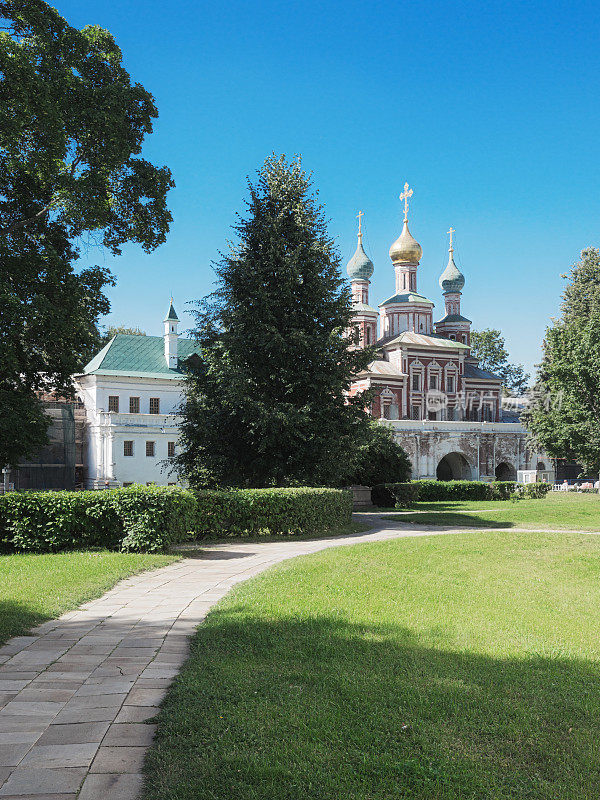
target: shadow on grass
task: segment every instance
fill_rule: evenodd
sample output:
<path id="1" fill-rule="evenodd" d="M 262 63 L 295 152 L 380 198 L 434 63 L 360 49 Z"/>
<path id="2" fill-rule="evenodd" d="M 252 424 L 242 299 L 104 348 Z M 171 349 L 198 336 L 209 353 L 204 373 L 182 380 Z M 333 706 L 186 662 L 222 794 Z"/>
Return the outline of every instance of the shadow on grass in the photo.
<path id="1" fill-rule="evenodd" d="M 384 520 L 401 524 L 436 526 L 466 527 L 487 528 L 498 528 L 500 529 L 516 527 L 514 522 L 503 520 L 497 520 L 486 518 L 480 514 L 456 513 L 433 513 L 423 512 L 418 514 L 407 514 L 391 516 L 382 516 Z"/>
<path id="2" fill-rule="evenodd" d="M 34 610 L 33 610 L 24 603 L 4 600 L 0 600 L 0 646 L 4 645 L 11 637 L 26 635 L 30 629 L 52 618 L 52 617 Z"/>
<path id="3" fill-rule="evenodd" d="M 190 660 L 169 693 L 160 717 L 157 738 L 146 762 L 146 800 L 251 800 L 388 800 L 392 798 L 512 799 L 517 798 L 597 798 L 600 792 L 600 766 L 597 744 L 600 733 L 600 669 L 597 663 L 556 658 L 500 659 L 446 648 L 447 629 L 427 631 L 421 639 L 405 628 L 388 625 L 355 625 L 333 618 L 288 619 L 275 622 L 251 617 L 247 606 L 228 608 L 212 613 L 196 635 Z"/>

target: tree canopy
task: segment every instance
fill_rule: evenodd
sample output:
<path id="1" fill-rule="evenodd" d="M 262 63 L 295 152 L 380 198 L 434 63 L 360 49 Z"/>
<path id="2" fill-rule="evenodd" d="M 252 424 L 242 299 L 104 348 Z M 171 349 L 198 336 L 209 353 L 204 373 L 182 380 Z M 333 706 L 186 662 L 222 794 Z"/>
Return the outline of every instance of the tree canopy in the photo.
<path id="1" fill-rule="evenodd" d="M 106 345 L 115 335 L 120 334 L 134 335 L 147 336 L 146 332 L 136 326 L 132 327 L 121 324 L 119 325 L 111 325 L 104 328 L 101 341 L 102 346 Z"/>
<path id="2" fill-rule="evenodd" d="M 328 233 L 324 213 L 299 160 L 273 156 L 266 160 L 253 183 L 249 181 L 247 212 L 234 227 L 236 239 L 216 267 L 218 288 L 196 311 L 196 335 L 202 355 L 190 368 L 183 411 L 182 452 L 176 463 L 194 486 L 218 486 L 321 485 L 338 483 L 367 431 L 366 396 L 346 397 L 352 378 L 373 359 L 372 350 L 348 347 L 357 340 L 349 332 L 352 314 L 350 293 L 340 274 L 340 258 Z"/>
<path id="3" fill-rule="evenodd" d="M 122 64 L 122 53 L 109 32 L 92 25 L 77 31 L 43 0 L 0 0 L 0 263 L 0 305 L 3 309 L 0 324 L 0 404 L 3 420 L 0 429 L 0 464 L 16 464 L 21 457 L 32 455 L 45 441 L 46 420 L 37 394 L 42 392 L 70 393 L 72 376 L 99 346 L 98 318 L 110 310 L 103 289 L 114 280 L 106 268 L 93 266 L 75 270 L 75 264 L 90 237 L 117 255 L 125 242 L 136 242 L 149 252 L 165 240 L 171 219 L 165 197 L 173 182 L 168 167 L 155 167 L 140 156 L 144 137 L 151 132 L 157 112 L 152 96 L 139 84 L 133 83 Z"/>
<path id="4" fill-rule="evenodd" d="M 501 377 L 505 393 L 520 395 L 526 391 L 530 375 L 525 373 L 523 365 L 509 363 L 509 355 L 505 345 L 505 340 L 500 331 L 496 329 L 485 329 L 481 331 L 471 331 L 471 353 L 478 358 L 480 367 Z"/>
<path id="5" fill-rule="evenodd" d="M 384 424 L 372 420 L 363 440 L 359 441 L 354 463 L 341 482 L 345 485 L 357 485 L 372 486 L 382 483 L 394 483 L 410 481 L 412 471 L 412 466 L 409 456 L 402 446 L 396 442 L 392 430 Z"/>
<path id="6" fill-rule="evenodd" d="M 597 248 L 589 248 L 582 251 L 580 262 L 574 265 L 568 276 L 569 282 L 563 294 L 562 315 L 548 327 L 543 344 L 543 356 L 529 405 L 522 415 L 523 422 L 527 427 L 535 444 L 542 447 L 553 457 L 577 461 L 590 471 L 600 472 L 600 333 L 600 256 Z"/>

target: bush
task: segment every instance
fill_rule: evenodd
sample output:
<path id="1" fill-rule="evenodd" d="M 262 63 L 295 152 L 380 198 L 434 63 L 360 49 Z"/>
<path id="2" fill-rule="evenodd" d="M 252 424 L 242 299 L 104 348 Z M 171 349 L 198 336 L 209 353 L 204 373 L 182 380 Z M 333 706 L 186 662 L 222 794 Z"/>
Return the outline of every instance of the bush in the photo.
<path id="1" fill-rule="evenodd" d="M 495 481 L 491 486 L 492 494 L 491 499 L 496 500 L 507 500 L 513 497 L 517 489 L 517 483 L 514 481 Z"/>
<path id="2" fill-rule="evenodd" d="M 374 506 L 381 507 L 410 508 L 418 498 L 418 491 L 417 482 L 406 482 L 400 483 L 379 484 L 372 487 L 371 494 L 371 499 Z"/>
<path id="3" fill-rule="evenodd" d="M 480 481 L 445 481 L 422 480 L 414 482 L 418 485 L 418 500 L 428 502 L 447 500 L 489 500 L 493 499 L 492 484 Z"/>
<path id="4" fill-rule="evenodd" d="M 311 533 L 346 525 L 351 521 L 352 497 L 350 492 L 331 489 L 270 489 L 192 492 L 181 488 L 133 486 L 125 489 L 81 492 L 38 492 L 10 493 L 0 497 L 0 547 L 2 551 L 56 552 L 65 550 L 97 547 L 134 552 L 160 552 L 175 544 L 198 535 L 227 535 L 247 533 Z"/>
<path id="5" fill-rule="evenodd" d="M 342 482 L 346 485 L 355 485 L 372 486 L 386 482 L 397 483 L 410 481 L 412 467 L 409 456 L 401 445 L 396 442 L 392 430 L 383 424 L 373 421 L 368 427 L 366 440 L 360 443 L 354 465 Z"/>
<path id="6" fill-rule="evenodd" d="M 540 499 L 545 497 L 551 490 L 551 484 L 540 482 L 533 482 L 535 483 L 521 484 L 517 484 L 517 495 L 522 498 L 531 499 Z"/>
<path id="7" fill-rule="evenodd" d="M 325 488 L 268 488 L 219 491 L 204 490 L 196 493 L 198 522 L 196 530 L 201 535 L 216 536 L 246 534 L 286 534 L 313 533 L 350 524 L 352 511 L 352 492 Z"/>

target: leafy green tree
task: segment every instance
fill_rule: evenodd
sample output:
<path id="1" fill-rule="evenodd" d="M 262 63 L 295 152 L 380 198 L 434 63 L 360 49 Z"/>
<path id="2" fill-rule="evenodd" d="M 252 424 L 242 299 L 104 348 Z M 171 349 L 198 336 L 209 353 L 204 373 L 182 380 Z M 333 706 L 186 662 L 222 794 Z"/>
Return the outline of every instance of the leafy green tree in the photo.
<path id="1" fill-rule="evenodd" d="M 190 362 L 182 429 L 182 453 L 176 464 L 194 486 L 332 485 L 339 482 L 367 429 L 366 396 L 346 397 L 352 378 L 373 359 L 373 351 L 349 348 L 355 336 L 346 337 L 352 314 L 349 290 L 341 278 L 339 256 L 327 231 L 325 217 L 298 157 L 291 161 L 273 155 L 265 161 L 254 184 L 249 181 L 248 214 L 235 225 L 237 240 L 216 266 L 218 289 L 197 309 L 195 335 L 201 347 L 201 358 Z"/>
<path id="2" fill-rule="evenodd" d="M 114 281 L 108 270 L 97 267 L 74 270 L 82 240 L 92 237 L 118 255 L 124 242 L 136 242 L 149 252 L 165 240 L 171 218 L 165 198 L 173 183 L 167 167 L 157 168 L 139 156 L 144 137 L 151 132 L 157 112 L 151 95 L 132 81 L 123 66 L 121 52 L 110 33 L 96 26 L 75 30 L 43 0 L 0 0 L 0 264 L 0 364 L 0 404 L 4 421 L 0 428 L 0 465 L 31 455 L 45 442 L 46 420 L 37 394 L 44 392 L 70 393 L 72 376 L 99 345 L 98 318 L 110 310 L 103 288 Z"/>
<path id="3" fill-rule="evenodd" d="M 120 324 L 122 325 L 117 325 L 107 326 L 104 330 L 101 341 L 101 346 L 106 345 L 115 335 L 120 334 L 135 335 L 146 336 L 146 332 L 137 327 L 130 327 Z"/>
<path id="4" fill-rule="evenodd" d="M 543 448 L 553 457 L 576 461 L 582 464 L 587 471 L 600 472 L 600 333 L 600 256 L 596 247 L 582 250 L 580 262 L 574 266 L 569 274 L 570 282 L 563 293 L 562 316 L 547 329 L 543 345 L 543 356 L 528 408 L 520 415 L 534 443 Z"/>
<path id="5" fill-rule="evenodd" d="M 384 424 L 373 421 L 370 424 L 365 437 L 360 443 L 353 468 L 344 478 L 343 483 L 347 485 L 357 485 L 372 486 L 382 483 L 392 483 L 409 481 L 412 473 L 412 465 L 409 457 L 403 447 L 396 442 L 392 430 Z"/>
<path id="6" fill-rule="evenodd" d="M 504 337 L 498 329 L 485 329 L 481 331 L 471 331 L 471 350 L 473 355 L 479 359 L 479 364 L 481 368 L 496 374 L 502 379 L 504 391 L 508 394 L 522 395 L 526 391 L 530 377 L 524 370 L 523 365 L 509 364 L 509 355 L 506 349 Z"/>

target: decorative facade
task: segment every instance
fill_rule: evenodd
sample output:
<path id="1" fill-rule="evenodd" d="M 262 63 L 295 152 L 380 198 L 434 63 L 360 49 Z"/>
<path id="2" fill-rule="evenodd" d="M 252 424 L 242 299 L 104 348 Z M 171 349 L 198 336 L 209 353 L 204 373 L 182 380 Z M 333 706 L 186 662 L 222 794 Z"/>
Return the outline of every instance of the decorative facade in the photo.
<path id="1" fill-rule="evenodd" d="M 543 455 L 529 452 L 525 444 L 526 432 L 519 423 L 503 420 L 501 378 L 480 368 L 470 349 L 471 320 L 461 314 L 461 302 L 465 279 L 454 260 L 453 227 L 449 230 L 450 238 L 448 263 L 439 280 L 445 303 L 445 316 L 434 322 L 434 303 L 418 292 L 418 273 L 423 249 L 410 233 L 408 222 L 409 200 L 413 193 L 406 183 L 400 199 L 404 201 L 403 231 L 388 250 L 395 274 L 395 292 L 376 309 L 369 305 L 369 284 L 375 268 L 362 245 L 362 215 L 360 211 L 357 250 L 346 267 L 351 283 L 354 310 L 353 325 L 359 332 L 360 346 L 377 345 L 376 358 L 364 373 L 358 374 L 351 390 L 352 394 L 368 389 L 373 392 L 371 414 L 392 427 L 396 438 L 411 456 L 414 478 L 464 479 L 516 479 L 517 472 L 541 461 L 551 462 Z"/>

